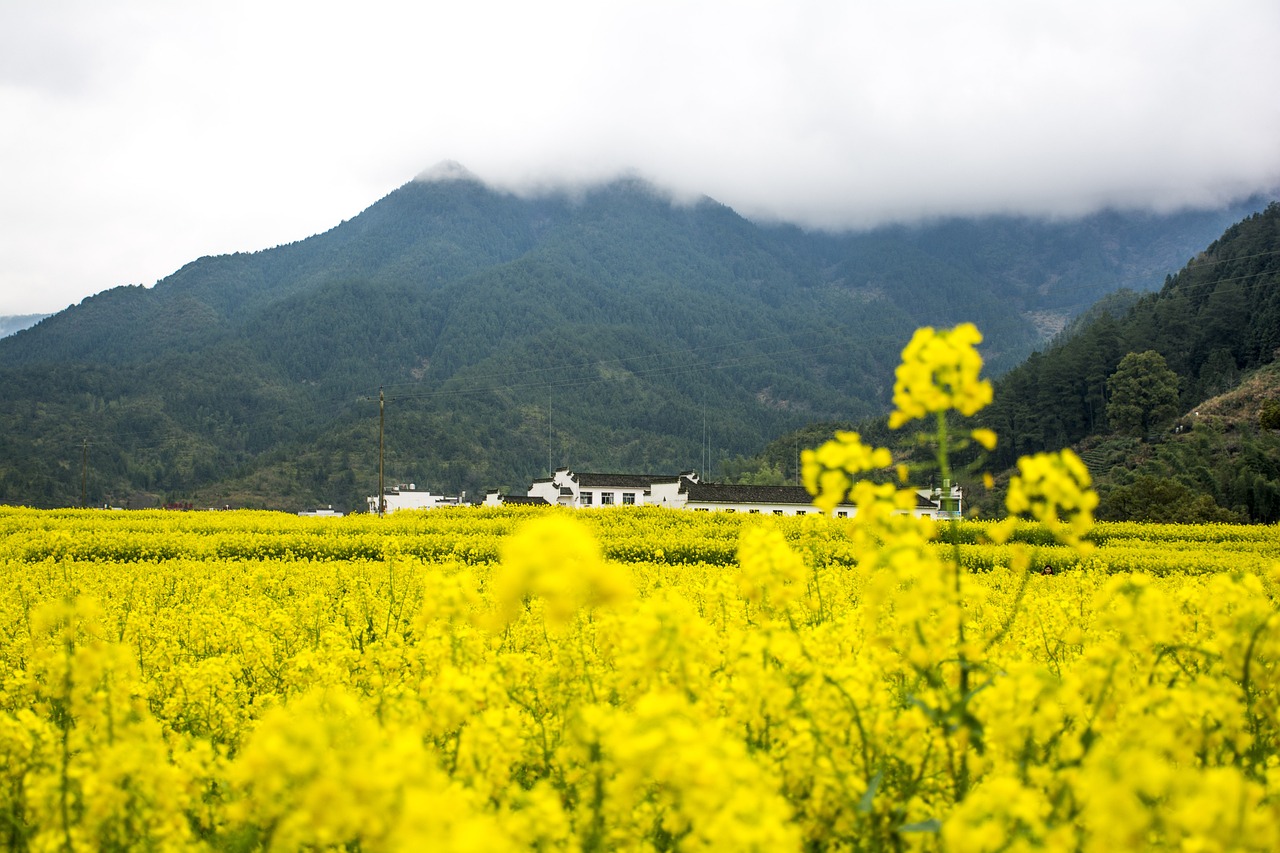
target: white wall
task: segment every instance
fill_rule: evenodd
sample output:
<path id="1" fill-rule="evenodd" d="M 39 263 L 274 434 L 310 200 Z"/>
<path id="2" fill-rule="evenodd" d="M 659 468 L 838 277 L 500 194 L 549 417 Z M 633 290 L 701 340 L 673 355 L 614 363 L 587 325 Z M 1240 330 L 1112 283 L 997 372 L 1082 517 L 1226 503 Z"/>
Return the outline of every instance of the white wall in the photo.
<path id="1" fill-rule="evenodd" d="M 427 490 L 420 490 L 410 487 L 402 487 L 395 489 L 388 490 L 384 496 L 386 512 L 415 509 L 433 509 L 445 506 L 456 506 L 461 502 L 457 496 L 434 495 Z M 377 497 L 368 497 L 369 512 L 377 514 L 378 510 Z"/>

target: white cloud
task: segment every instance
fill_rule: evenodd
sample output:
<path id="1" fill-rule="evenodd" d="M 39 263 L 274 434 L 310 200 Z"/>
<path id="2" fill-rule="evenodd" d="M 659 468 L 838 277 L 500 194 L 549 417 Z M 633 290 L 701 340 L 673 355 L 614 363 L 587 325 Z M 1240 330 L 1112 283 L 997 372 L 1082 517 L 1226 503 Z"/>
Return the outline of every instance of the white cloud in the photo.
<path id="1" fill-rule="evenodd" d="M 709 194 L 747 214 L 836 228 L 933 215 L 1010 211 L 1070 215 L 1109 205 L 1168 208 L 1211 203 L 1280 184 L 1280 112 L 1273 94 L 1280 77 L 1280 8 L 1271 0 L 1164 2 L 848 2 L 458 3 L 211 2 L 18 0 L 0 7 L 0 252 L 0 314 L 54 309 L 117 283 L 151 283 L 199 255 L 269 247 L 329 228 L 440 159 L 455 159 L 486 179 L 512 187 L 597 179 L 631 168 L 682 193 Z"/>

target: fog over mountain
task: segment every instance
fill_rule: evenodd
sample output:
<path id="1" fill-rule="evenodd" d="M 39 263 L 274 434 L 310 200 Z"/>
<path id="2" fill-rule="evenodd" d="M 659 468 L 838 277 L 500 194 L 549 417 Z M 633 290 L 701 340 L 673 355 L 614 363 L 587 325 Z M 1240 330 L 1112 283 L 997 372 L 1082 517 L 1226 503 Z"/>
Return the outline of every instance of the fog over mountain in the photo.
<path id="1" fill-rule="evenodd" d="M 634 178 L 568 192 L 521 196 L 485 185 L 455 164 L 446 164 L 398 188 L 350 219 L 309 238 L 267 250 L 195 258 L 152 287 L 113 287 L 0 342 L 0 501 L 59 506 L 84 500 L 150 505 L 165 499 L 294 509 L 312 503 L 361 507 L 378 469 L 378 398 L 385 398 L 388 476 L 443 491 L 517 488 L 555 466 L 624 471 L 723 470 L 726 459 L 756 452 L 772 439 L 808 424 L 871 417 L 886 410 L 900 349 L 917 326 L 976 322 L 986 337 L 982 351 L 992 374 L 1012 368 L 1094 300 L 1119 289 L 1153 290 L 1230 224 L 1266 203 L 1260 199 L 1230 210 L 1162 215 L 1109 212 L 1059 223 L 1009 215 L 835 234 L 754 223 L 713 198 L 681 198 Z"/>
<path id="2" fill-rule="evenodd" d="M 30 314 L 26 315 L 6 316 L 0 316 L 0 337 L 4 337 L 34 325 L 49 315 L 41 314 Z"/>

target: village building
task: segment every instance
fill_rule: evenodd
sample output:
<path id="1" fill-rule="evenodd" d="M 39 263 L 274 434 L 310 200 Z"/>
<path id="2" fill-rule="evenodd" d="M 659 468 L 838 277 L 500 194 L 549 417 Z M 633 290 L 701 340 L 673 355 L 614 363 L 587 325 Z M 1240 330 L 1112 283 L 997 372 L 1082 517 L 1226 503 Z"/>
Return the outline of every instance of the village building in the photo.
<path id="1" fill-rule="evenodd" d="M 525 496 L 505 496 L 492 489 L 483 503 L 490 506 L 520 503 L 548 504 L 580 509 L 635 505 L 656 506 L 695 511 L 783 515 L 789 516 L 821 513 L 812 503 L 812 496 L 803 486 L 754 486 L 702 482 L 694 471 L 676 475 L 612 474 L 576 472 L 561 467 L 553 476 L 535 480 Z M 918 489 L 913 515 L 935 518 L 959 517 L 962 509 L 963 490 L 948 483 L 946 489 Z M 835 517 L 853 517 L 857 509 L 853 503 L 843 503 L 835 508 Z M 948 506 L 943 506 L 943 496 L 949 496 Z"/>
<path id="2" fill-rule="evenodd" d="M 344 513 L 333 509 L 332 504 L 325 507 L 319 508 L 312 510 L 299 511 L 297 514 L 302 517 L 342 517 Z"/>
<path id="3" fill-rule="evenodd" d="M 535 480 L 528 491 L 528 497 L 543 499 L 546 503 L 574 508 L 640 505 L 661 505 L 674 506 L 680 502 L 679 491 L 683 482 L 698 482 L 698 477 L 693 471 L 675 475 L 576 473 L 562 467 L 551 477 Z"/>
<path id="4" fill-rule="evenodd" d="M 385 489 L 384 494 L 385 512 L 413 509 L 433 509 L 461 505 L 465 504 L 465 492 L 455 496 L 433 494 L 428 490 L 419 490 L 413 482 Z M 369 512 L 375 514 L 379 512 L 377 496 L 369 496 L 367 500 Z"/>

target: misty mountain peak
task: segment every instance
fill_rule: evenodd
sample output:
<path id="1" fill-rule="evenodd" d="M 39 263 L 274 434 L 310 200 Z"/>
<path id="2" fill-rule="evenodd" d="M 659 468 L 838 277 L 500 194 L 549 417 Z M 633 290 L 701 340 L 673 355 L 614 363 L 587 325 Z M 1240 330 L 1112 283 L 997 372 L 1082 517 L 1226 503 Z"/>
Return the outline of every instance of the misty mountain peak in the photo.
<path id="1" fill-rule="evenodd" d="M 447 159 L 441 161 L 419 173 L 415 178 L 416 181 L 427 183 L 435 182 L 463 181 L 481 183 L 480 178 L 457 161 Z"/>

